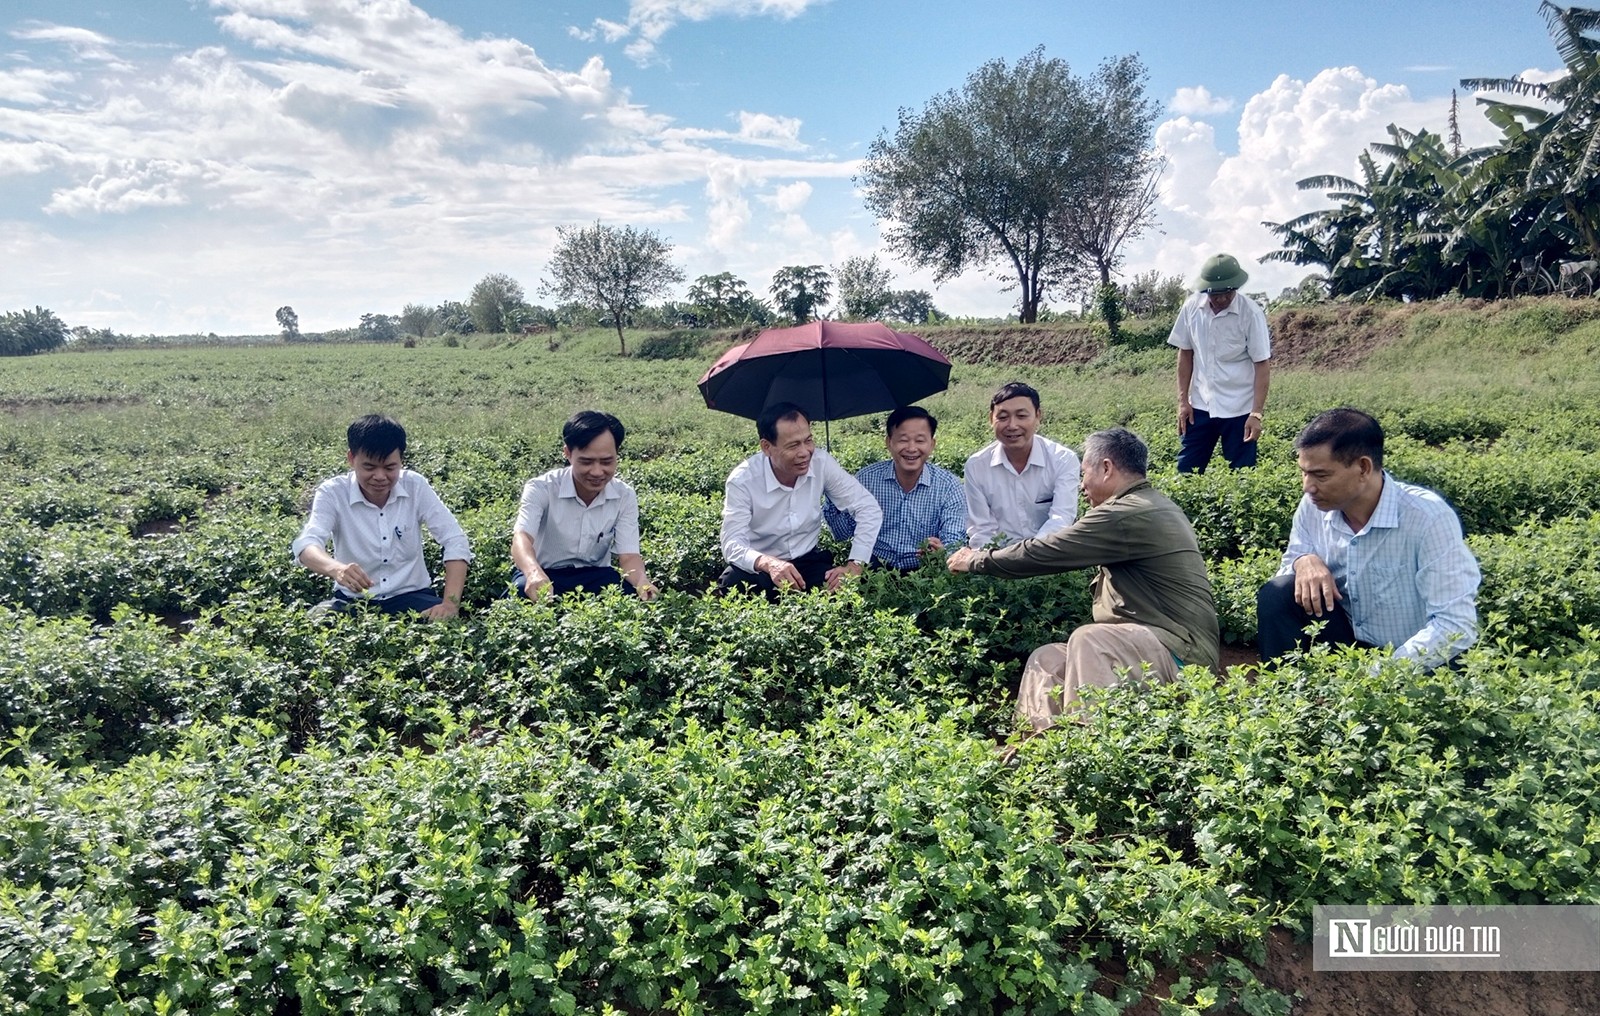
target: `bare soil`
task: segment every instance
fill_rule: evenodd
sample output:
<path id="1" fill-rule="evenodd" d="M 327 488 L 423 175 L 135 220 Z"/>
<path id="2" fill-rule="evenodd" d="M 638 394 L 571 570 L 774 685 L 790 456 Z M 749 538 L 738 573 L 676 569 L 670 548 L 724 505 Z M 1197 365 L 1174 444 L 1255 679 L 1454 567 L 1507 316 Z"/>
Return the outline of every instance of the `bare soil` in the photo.
<path id="1" fill-rule="evenodd" d="M 1292 1016 L 1486 1016 L 1589 1016 L 1600 1013 L 1600 972 L 1314 972 L 1310 942 L 1298 942 L 1290 932 L 1279 929 L 1269 937 L 1267 965 L 1258 972 L 1269 985 L 1295 997 Z"/>

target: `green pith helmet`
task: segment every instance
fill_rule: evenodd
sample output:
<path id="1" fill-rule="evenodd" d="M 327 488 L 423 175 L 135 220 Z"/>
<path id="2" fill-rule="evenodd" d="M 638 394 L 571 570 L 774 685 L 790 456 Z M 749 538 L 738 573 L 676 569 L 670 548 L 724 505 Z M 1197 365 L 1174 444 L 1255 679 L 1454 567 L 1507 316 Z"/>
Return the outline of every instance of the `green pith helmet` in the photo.
<path id="1" fill-rule="evenodd" d="M 1248 279 L 1248 274 L 1244 271 L 1235 257 L 1227 254 L 1215 254 L 1204 263 L 1194 288 L 1202 292 L 1214 290 L 1241 289 Z"/>

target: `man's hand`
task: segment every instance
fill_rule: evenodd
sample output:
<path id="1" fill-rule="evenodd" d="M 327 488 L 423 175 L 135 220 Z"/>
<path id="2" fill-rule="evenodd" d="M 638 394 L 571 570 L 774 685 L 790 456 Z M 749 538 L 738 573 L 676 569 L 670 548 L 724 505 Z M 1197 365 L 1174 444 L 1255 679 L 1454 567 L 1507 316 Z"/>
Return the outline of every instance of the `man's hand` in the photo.
<path id="1" fill-rule="evenodd" d="M 657 599 L 659 595 L 659 590 L 647 577 L 643 582 L 635 585 L 635 589 L 638 597 L 641 601 L 649 602 Z"/>
<path id="2" fill-rule="evenodd" d="M 547 574 L 541 570 L 525 575 L 523 594 L 528 600 L 538 600 L 551 589 L 551 582 Z"/>
<path id="3" fill-rule="evenodd" d="M 863 572 L 862 563 L 852 560 L 843 565 L 829 570 L 826 574 L 826 586 L 829 591 L 836 591 L 843 583 L 846 578 L 858 578 Z"/>
<path id="4" fill-rule="evenodd" d="M 422 612 L 423 617 L 433 620 L 443 620 L 459 616 L 459 604 L 447 598 L 442 602 Z"/>
<path id="5" fill-rule="evenodd" d="M 958 549 L 947 558 L 946 562 L 948 570 L 953 573 L 961 573 L 970 572 L 973 561 L 977 554 L 971 547 L 963 547 Z"/>
<path id="6" fill-rule="evenodd" d="M 1261 418 L 1255 415 L 1251 415 L 1246 418 L 1246 422 L 1244 426 L 1243 439 L 1247 442 L 1252 442 L 1257 440 L 1261 435 L 1263 428 L 1263 422 Z"/>
<path id="7" fill-rule="evenodd" d="M 1180 400 L 1177 412 L 1177 425 L 1179 436 L 1184 435 L 1194 419 L 1194 410 L 1188 401 Z"/>
<path id="8" fill-rule="evenodd" d="M 924 541 L 924 545 L 919 551 L 919 553 L 925 553 L 931 551 L 941 551 L 945 548 L 942 540 L 937 536 L 930 536 Z"/>
<path id="9" fill-rule="evenodd" d="M 363 592 L 372 587 L 373 583 L 358 563 L 351 562 L 337 565 L 330 573 L 330 577 L 341 586 L 356 592 Z"/>
<path id="10" fill-rule="evenodd" d="M 1336 602 L 1342 598 L 1332 574 L 1323 560 L 1315 554 L 1307 554 L 1296 559 L 1293 565 L 1294 577 L 1294 595 L 1297 604 L 1308 613 L 1317 617 L 1332 611 Z"/>
<path id="11" fill-rule="evenodd" d="M 763 556 L 757 563 L 758 569 L 768 575 L 775 587 L 780 589 L 793 588 L 803 591 L 806 587 L 805 582 L 799 571 L 791 562 L 773 557 Z"/>

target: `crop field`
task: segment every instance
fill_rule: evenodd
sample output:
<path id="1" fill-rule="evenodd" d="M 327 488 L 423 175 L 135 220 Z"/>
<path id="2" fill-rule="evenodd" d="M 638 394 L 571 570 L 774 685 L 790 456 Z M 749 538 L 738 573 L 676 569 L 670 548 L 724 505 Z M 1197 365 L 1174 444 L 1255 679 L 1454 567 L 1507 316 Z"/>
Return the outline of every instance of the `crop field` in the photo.
<path id="1" fill-rule="evenodd" d="M 1084 722 L 1023 743 L 1012 766 L 999 758 L 1022 660 L 1088 616 L 1087 575 L 1003 582 L 930 568 L 776 602 L 702 595 L 722 566 L 716 542 L 724 477 L 756 444 L 753 423 L 706 410 L 693 384 L 720 346 L 680 359 L 621 359 L 606 332 L 494 345 L 205 347 L 60 354 L 0 361 L 0 1013 L 1167 1013 L 1288 1014 L 1292 999 L 1265 967 L 1272 935 L 1308 935 L 1312 905 L 1360 902 L 1600 903 L 1600 322 L 1600 306 L 1555 300 L 1375 309 L 1360 357 L 1337 355 L 1351 316 L 1300 311 L 1293 354 L 1278 363 L 1257 470 L 1177 477 L 1171 351 L 1129 344 L 1045 368 L 957 359 L 951 390 L 924 403 L 941 419 L 937 461 L 955 470 L 987 439 L 987 395 L 1012 377 L 1041 388 L 1045 434 L 1078 447 L 1089 431 L 1123 423 L 1150 441 L 1153 480 L 1190 514 L 1211 567 L 1225 639 L 1244 655 L 1255 639 L 1254 590 L 1276 567 L 1300 493 L 1291 440 L 1315 411 L 1351 403 L 1386 424 L 1390 472 L 1441 491 L 1457 509 L 1483 567 L 1482 636 L 1460 670 L 1424 675 L 1350 651 L 1109 690 Z M 344 425 L 379 410 L 408 427 L 411 466 L 429 478 L 474 541 L 463 616 L 451 622 L 306 614 L 328 587 L 289 558 L 314 485 L 344 468 Z M 509 535 L 523 481 L 560 463 L 559 424 L 581 407 L 613 411 L 629 428 L 620 473 L 640 492 L 645 559 L 664 596 L 648 605 L 615 595 L 532 603 L 507 599 Z M 852 471 L 882 455 L 881 416 L 833 423 L 833 452 Z"/>

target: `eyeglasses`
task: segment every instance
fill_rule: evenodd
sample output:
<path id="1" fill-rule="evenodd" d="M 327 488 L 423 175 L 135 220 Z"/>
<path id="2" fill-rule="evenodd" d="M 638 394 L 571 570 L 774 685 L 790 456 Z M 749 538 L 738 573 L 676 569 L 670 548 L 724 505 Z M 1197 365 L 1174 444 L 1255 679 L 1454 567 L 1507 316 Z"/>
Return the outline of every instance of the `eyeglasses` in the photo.
<path id="1" fill-rule="evenodd" d="M 1232 288 L 1210 288 L 1202 291 L 1209 295 L 1223 295 L 1236 292 L 1236 287 Z"/>

